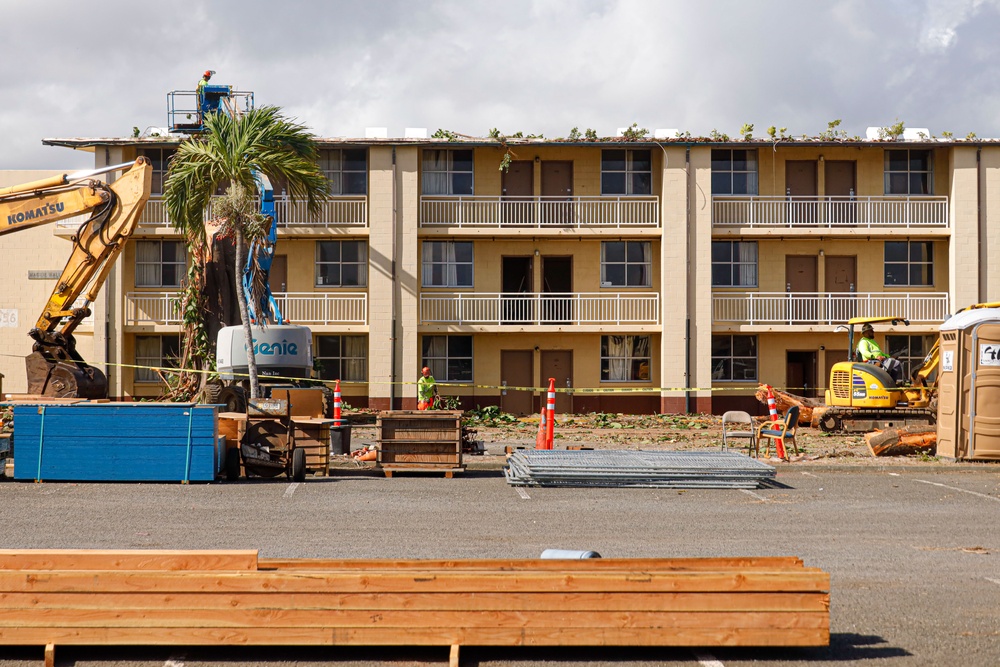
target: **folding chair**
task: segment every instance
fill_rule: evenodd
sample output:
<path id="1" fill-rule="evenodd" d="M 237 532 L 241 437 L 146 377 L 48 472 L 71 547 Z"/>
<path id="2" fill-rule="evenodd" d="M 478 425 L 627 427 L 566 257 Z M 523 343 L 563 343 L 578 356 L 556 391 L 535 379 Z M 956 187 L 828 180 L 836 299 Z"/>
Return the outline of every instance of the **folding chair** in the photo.
<path id="1" fill-rule="evenodd" d="M 753 425 L 751 416 L 745 411 L 728 411 L 723 414 L 722 421 L 723 436 L 722 449 L 725 452 L 729 446 L 729 439 L 736 438 L 744 438 L 748 439 L 748 453 L 759 457 L 756 434 Z"/>
<path id="2" fill-rule="evenodd" d="M 763 423 L 757 428 L 756 436 L 758 443 L 763 438 L 769 441 L 781 439 L 787 450 L 790 442 L 796 456 L 799 453 L 795 439 L 795 432 L 799 416 L 799 406 L 790 406 L 782 419 L 776 422 L 772 421 Z M 770 454 L 770 441 L 765 446 L 765 458 Z"/>

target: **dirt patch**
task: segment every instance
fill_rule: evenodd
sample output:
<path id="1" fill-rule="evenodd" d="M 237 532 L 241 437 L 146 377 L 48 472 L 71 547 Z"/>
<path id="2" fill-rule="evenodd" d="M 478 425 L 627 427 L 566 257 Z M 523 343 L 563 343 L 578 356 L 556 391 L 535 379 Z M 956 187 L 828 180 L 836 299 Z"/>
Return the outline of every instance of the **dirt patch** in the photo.
<path id="1" fill-rule="evenodd" d="M 721 417 L 714 415 L 635 415 L 595 413 L 557 416 L 554 442 L 557 449 L 578 446 L 617 450 L 718 450 L 722 443 Z M 796 438 L 801 456 L 796 460 L 816 464 L 858 465 L 927 464 L 940 463 L 936 457 L 923 455 L 874 458 L 868 449 L 861 434 L 828 434 L 814 428 L 798 427 Z M 471 412 L 466 415 L 466 425 L 475 430 L 491 456 L 502 455 L 506 446 L 534 446 L 539 424 L 538 416 L 519 418 L 497 412 Z M 373 417 L 367 420 L 359 414 L 352 416 L 352 448 L 356 449 L 367 443 L 375 443 L 378 439 Z M 746 453 L 747 449 L 743 439 L 733 448 Z"/>

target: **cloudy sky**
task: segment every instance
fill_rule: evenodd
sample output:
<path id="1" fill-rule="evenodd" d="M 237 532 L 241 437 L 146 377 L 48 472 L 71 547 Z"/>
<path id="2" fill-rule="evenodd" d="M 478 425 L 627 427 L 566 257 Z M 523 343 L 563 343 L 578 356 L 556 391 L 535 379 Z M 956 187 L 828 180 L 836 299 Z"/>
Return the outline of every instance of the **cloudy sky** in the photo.
<path id="1" fill-rule="evenodd" d="M 0 43 L 0 169 L 77 168 L 93 165 L 90 154 L 40 144 L 43 138 L 131 136 L 132 129 L 165 126 L 167 91 L 193 89 L 203 69 L 217 70 L 214 82 L 254 91 L 257 104 L 279 105 L 321 137 L 364 136 L 365 126 L 388 126 L 390 136 L 401 136 L 405 127 L 443 128 L 481 137 L 491 128 L 562 138 L 575 126 L 607 136 L 634 122 L 647 129 L 674 128 L 705 136 L 714 129 L 734 136 L 743 123 L 754 123 L 759 136 L 771 125 L 788 128 L 789 133 L 816 135 L 837 118 L 849 135 L 864 135 L 865 127 L 897 123 L 963 136 L 1000 137 L 1000 0 L 446 0 L 235 0 L 151 2 L 140 0 L 63 1 L 0 0 L 4 36 Z"/>

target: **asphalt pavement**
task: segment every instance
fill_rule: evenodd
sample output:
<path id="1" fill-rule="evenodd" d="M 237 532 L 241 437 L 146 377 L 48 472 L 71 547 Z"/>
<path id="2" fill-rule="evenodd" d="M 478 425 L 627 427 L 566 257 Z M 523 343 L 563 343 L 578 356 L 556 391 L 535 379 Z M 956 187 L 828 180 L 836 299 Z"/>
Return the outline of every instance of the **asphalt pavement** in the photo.
<path id="1" fill-rule="evenodd" d="M 594 550 L 606 557 L 682 557 L 792 555 L 831 573 L 831 646 L 819 649 L 675 649 L 609 650 L 462 649 L 463 666 L 516 667 L 531 665 L 640 667 L 650 665 L 810 665 L 822 662 L 887 666 L 932 665 L 1000 665 L 1000 466 L 949 466 L 852 470 L 791 465 L 780 468 L 776 486 L 753 491 L 717 490 L 512 488 L 497 469 L 468 470 L 452 479 L 431 475 L 397 474 L 390 478 L 349 468 L 296 485 L 283 479 L 202 485 L 138 484 L 0 483 L 0 548 L 209 549 L 258 549 L 262 557 L 425 558 L 533 558 L 547 548 Z M 359 667 L 447 664 L 447 649 L 270 649 L 60 648 L 56 664 L 77 666 L 328 665 Z M 0 667 L 40 665 L 41 649 L 0 648 Z"/>

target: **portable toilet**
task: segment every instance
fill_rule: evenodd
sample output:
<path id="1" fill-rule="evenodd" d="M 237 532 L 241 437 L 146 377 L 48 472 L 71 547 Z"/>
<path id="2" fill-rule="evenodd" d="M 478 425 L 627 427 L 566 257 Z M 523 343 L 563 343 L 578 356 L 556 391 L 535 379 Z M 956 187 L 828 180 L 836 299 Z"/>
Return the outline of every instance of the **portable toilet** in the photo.
<path id="1" fill-rule="evenodd" d="M 1000 460 L 1000 308 L 984 308 L 964 311 L 948 319 L 940 328 L 938 388 L 937 455 L 954 460 Z"/>

